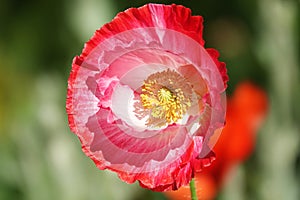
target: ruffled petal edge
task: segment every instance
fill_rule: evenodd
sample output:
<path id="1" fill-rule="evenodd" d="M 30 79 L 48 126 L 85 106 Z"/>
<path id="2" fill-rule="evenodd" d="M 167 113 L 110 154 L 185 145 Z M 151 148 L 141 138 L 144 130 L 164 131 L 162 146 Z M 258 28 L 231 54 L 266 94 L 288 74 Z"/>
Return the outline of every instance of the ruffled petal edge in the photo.
<path id="1" fill-rule="evenodd" d="M 227 87 L 227 83 L 229 80 L 229 78 L 227 72 L 226 64 L 223 62 L 219 61 L 219 56 L 220 56 L 219 52 L 215 49 L 211 48 L 207 48 L 206 50 L 215 63 L 218 68 L 219 71 L 222 77 L 224 84 L 225 90 Z"/>
<path id="2" fill-rule="evenodd" d="M 202 16 L 191 16 L 191 10 L 181 5 L 171 4 L 173 5 L 155 4 L 147 4 L 143 6 L 138 8 L 130 8 L 124 11 L 119 13 L 112 21 L 106 24 L 96 31 L 89 41 L 85 44 L 84 48 L 80 57 L 84 58 L 87 57 L 94 48 L 106 39 L 112 37 L 112 36 L 125 31 L 137 28 L 153 27 L 157 27 L 161 28 L 170 29 L 180 32 L 190 37 L 196 41 L 202 46 L 204 46 L 203 33 L 203 20 Z"/>

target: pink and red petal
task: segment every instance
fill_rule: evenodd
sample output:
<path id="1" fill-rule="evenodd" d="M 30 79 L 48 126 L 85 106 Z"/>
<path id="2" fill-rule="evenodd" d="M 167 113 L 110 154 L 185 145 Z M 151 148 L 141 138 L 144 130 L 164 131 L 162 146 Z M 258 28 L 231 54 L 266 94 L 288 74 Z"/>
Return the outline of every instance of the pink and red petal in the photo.
<path id="1" fill-rule="evenodd" d="M 227 72 L 226 64 L 225 63 L 218 60 L 219 56 L 219 52 L 215 49 L 211 48 L 207 48 L 206 50 L 214 61 L 217 66 L 222 77 L 224 83 L 224 87 L 227 88 L 227 83 L 229 79 Z"/>
<path id="2" fill-rule="evenodd" d="M 157 27 L 167 29 L 175 30 L 189 36 L 190 37 L 197 41 L 200 45 L 204 46 L 204 41 L 202 37 L 203 24 L 202 26 L 203 18 L 200 16 L 191 16 L 191 10 L 183 6 L 179 6 L 174 4 L 170 6 L 161 5 L 155 4 L 148 4 L 144 6 L 139 8 L 130 8 L 127 10 L 118 14 L 110 23 L 106 24 L 101 28 L 95 32 L 94 36 L 87 42 L 81 56 L 84 58 L 97 46 L 106 39 L 115 35 L 122 32 L 129 30 L 138 28 L 153 27 Z"/>
<path id="3" fill-rule="evenodd" d="M 202 26 L 203 20 L 204 19 L 200 16 L 192 16 L 191 14 L 191 10 L 183 6 L 174 4 L 170 6 L 157 6 L 157 4 L 148 4 L 147 6 L 152 13 L 151 16 L 153 22 L 156 27 L 165 28 L 178 31 L 192 38 L 196 41 L 202 46 L 204 46 L 204 41 L 202 37 L 203 25 Z"/>

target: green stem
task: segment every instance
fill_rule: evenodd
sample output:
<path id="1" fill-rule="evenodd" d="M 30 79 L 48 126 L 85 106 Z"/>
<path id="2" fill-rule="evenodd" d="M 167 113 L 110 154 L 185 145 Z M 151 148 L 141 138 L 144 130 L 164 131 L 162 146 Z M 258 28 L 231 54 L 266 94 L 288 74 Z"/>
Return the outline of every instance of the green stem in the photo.
<path id="1" fill-rule="evenodd" d="M 197 194 L 196 191 L 195 183 L 194 178 L 190 181 L 190 188 L 191 196 L 192 200 L 198 200 Z"/>

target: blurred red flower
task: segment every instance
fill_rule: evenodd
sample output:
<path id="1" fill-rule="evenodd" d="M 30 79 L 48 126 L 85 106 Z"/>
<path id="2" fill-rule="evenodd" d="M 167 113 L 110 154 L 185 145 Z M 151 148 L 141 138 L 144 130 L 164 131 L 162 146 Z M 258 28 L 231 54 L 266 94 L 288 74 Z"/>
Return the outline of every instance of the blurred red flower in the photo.
<path id="1" fill-rule="evenodd" d="M 245 82 L 238 85 L 232 97 L 227 102 L 226 124 L 218 141 L 213 150 L 216 152 L 216 159 L 211 166 L 204 168 L 202 172 L 196 173 L 195 178 L 198 198 L 207 200 L 215 198 L 218 191 L 224 183 L 224 179 L 228 171 L 249 157 L 254 150 L 256 134 L 266 115 L 268 103 L 267 102 L 267 96 L 263 90 L 254 85 L 249 82 Z M 187 200 L 191 198 L 189 187 L 183 187 L 176 191 L 172 191 L 164 193 L 172 200 Z"/>
<path id="2" fill-rule="evenodd" d="M 225 118 L 225 108 L 224 97 L 226 85 L 228 78 L 224 62 L 218 62 L 218 52 L 213 49 L 205 49 L 202 34 L 202 16 L 191 16 L 190 9 L 175 4 L 170 5 L 149 4 L 139 8 L 131 8 L 118 14 L 113 21 L 100 28 L 85 46 L 81 55 L 74 58 L 72 69 L 68 83 L 67 110 L 70 128 L 80 139 L 83 151 L 93 160 L 99 169 L 109 169 L 116 172 L 121 179 L 129 184 L 139 180 L 140 186 L 157 191 L 176 189 L 189 183 L 195 172 L 201 170 L 203 166 L 209 165 L 214 155 L 211 151 L 208 142 L 213 135 L 215 130 L 223 127 Z"/>

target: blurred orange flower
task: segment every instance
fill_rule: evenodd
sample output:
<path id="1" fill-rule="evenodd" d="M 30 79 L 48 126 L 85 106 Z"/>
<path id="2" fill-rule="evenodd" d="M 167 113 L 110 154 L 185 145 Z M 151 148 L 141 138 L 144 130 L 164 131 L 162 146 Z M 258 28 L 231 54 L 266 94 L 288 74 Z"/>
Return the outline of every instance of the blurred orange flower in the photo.
<path id="1" fill-rule="evenodd" d="M 249 82 L 245 82 L 238 85 L 232 97 L 228 101 L 226 119 L 226 124 L 218 141 L 214 149 L 217 158 L 211 166 L 204 168 L 202 172 L 195 174 L 195 182 L 197 190 L 198 199 L 209 200 L 215 198 L 219 189 L 223 185 L 225 176 L 230 169 L 248 158 L 254 150 L 256 134 L 266 115 L 268 105 L 267 96 L 263 90 Z M 185 186 L 176 191 L 165 192 L 166 196 L 173 200 L 187 200 L 191 199 L 189 186 Z"/>

